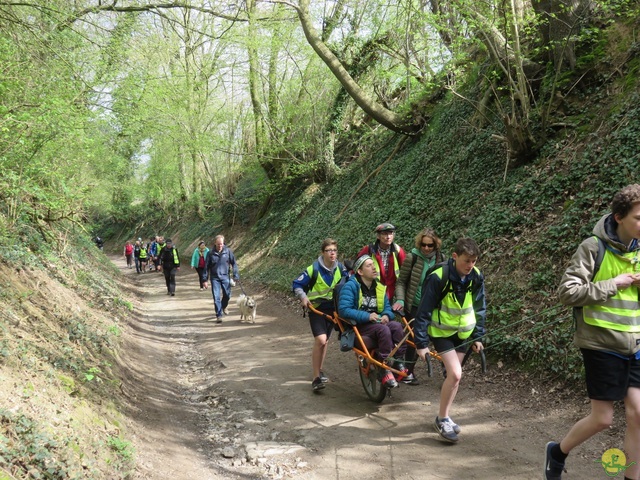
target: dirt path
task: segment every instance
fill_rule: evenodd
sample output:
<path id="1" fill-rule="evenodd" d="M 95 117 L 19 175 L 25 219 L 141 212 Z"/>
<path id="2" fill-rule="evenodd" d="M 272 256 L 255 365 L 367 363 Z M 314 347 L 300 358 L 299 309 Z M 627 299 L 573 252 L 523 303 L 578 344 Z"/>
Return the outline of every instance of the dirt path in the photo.
<path id="1" fill-rule="evenodd" d="M 210 291 L 200 291 L 194 271 L 184 267 L 178 278 L 176 297 L 167 297 L 163 275 L 154 272 L 137 275 L 118 258 L 114 261 L 134 283 L 142 298 L 123 341 L 122 360 L 126 375 L 122 390 L 130 401 L 128 412 L 139 462 L 134 478 L 151 480 L 236 479 L 266 479 L 289 478 L 314 480 L 383 479 L 541 479 L 544 443 L 563 434 L 587 409 L 586 401 L 571 401 L 552 385 L 540 385 L 493 365 L 485 376 L 474 362 L 467 364 L 452 416 L 464 428 L 457 446 L 442 442 L 431 426 L 437 411 L 440 375 L 428 378 L 422 365 L 419 386 L 402 385 L 380 405 L 368 400 L 360 383 L 354 354 L 340 352 L 333 337 L 324 369 L 331 381 L 323 392 L 315 395 L 310 388 L 310 352 L 312 340 L 306 319 L 302 318 L 292 299 L 245 287 L 258 301 L 257 324 L 242 323 L 233 299 L 223 324 L 215 325 Z M 565 479 L 608 479 L 598 461 L 607 448 L 622 448 L 620 415 L 615 426 L 571 454 Z"/>

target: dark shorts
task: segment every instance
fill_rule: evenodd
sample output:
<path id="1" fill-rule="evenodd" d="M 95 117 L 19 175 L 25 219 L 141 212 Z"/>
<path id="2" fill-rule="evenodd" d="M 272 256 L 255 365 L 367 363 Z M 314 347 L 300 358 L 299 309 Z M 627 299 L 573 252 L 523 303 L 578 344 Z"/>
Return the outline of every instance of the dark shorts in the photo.
<path id="1" fill-rule="evenodd" d="M 612 354 L 594 350 L 581 349 L 585 368 L 585 374 L 588 396 L 592 400 L 613 401 L 624 400 L 629 387 L 640 387 L 640 361 L 634 358 L 628 359 L 622 358 Z"/>
<path id="2" fill-rule="evenodd" d="M 436 351 L 440 353 L 455 349 L 458 352 L 465 353 L 470 347 L 469 338 L 465 339 L 460 339 L 457 334 L 447 337 L 429 337 Z"/>
<path id="3" fill-rule="evenodd" d="M 330 337 L 335 325 L 331 320 L 325 318 L 325 317 L 309 311 L 308 314 L 312 333 L 314 337 L 321 335 L 327 335 L 327 341 Z M 329 316 L 333 314 L 330 312 L 326 312 Z"/>

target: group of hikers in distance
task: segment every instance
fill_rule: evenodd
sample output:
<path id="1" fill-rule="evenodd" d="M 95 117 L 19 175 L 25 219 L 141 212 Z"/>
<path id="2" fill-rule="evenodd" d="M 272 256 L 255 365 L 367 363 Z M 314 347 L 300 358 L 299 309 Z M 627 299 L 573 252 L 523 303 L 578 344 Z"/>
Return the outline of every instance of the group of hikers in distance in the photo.
<path id="1" fill-rule="evenodd" d="M 292 288 L 304 308 L 313 307 L 309 312 L 309 321 L 314 340 L 312 352 L 312 390 L 319 393 L 329 381 L 322 368 L 334 324 L 329 318 L 337 311 L 338 316 L 356 325 L 368 349 L 375 349 L 375 357 L 404 374 L 396 376 L 386 369 L 380 381 L 385 388 L 395 388 L 399 381 L 412 385 L 419 384 L 413 367 L 417 358 L 424 360 L 431 347 L 439 353 L 447 373 L 441 388 L 439 405 L 433 428 L 447 441 L 457 443 L 462 428 L 451 419 L 450 413 L 461 379 L 463 358 L 469 348 L 476 352 L 482 351 L 486 314 L 484 279 L 476 264 L 480 255 L 477 243 L 471 238 L 458 239 L 448 260 L 441 250 L 442 242 L 434 230 L 427 227 L 416 234 L 413 248 L 408 253 L 394 242 L 396 227 L 388 222 L 375 227 L 376 240 L 359 251 L 350 270 L 338 260 L 338 243 L 329 237 L 321 243 L 319 257 L 293 281 Z M 549 442 L 545 448 L 543 479 L 560 480 L 565 469 L 565 460 L 573 449 L 612 424 L 615 401 L 625 401 L 626 430 L 623 448 L 629 462 L 625 467 L 625 480 L 640 480 L 640 184 L 631 184 L 619 190 L 612 199 L 609 213 L 602 216 L 593 229 L 593 235 L 582 242 L 571 259 L 559 285 L 559 299 L 562 304 L 573 307 L 576 326 L 574 340 L 583 358 L 587 390 L 591 405 L 590 414 L 577 422 L 559 442 Z M 412 323 L 415 349 L 402 344 L 391 358 L 389 354 L 404 338 L 402 324 L 395 319 L 396 313 Z M 342 282 L 336 306 L 332 293 L 343 277 L 349 278 Z"/>
<path id="2" fill-rule="evenodd" d="M 205 241 L 200 241 L 192 254 L 191 267 L 196 271 L 201 291 L 208 289 L 210 283 L 215 310 L 215 321 L 219 324 L 227 313 L 227 308 L 231 295 L 231 287 L 234 281 L 239 281 L 239 271 L 234 254 L 230 248 L 225 245 L 223 235 L 216 235 L 212 249 L 207 248 Z M 140 237 L 133 245 L 132 241 L 127 241 L 124 248 L 124 254 L 128 268 L 132 268 L 132 260 L 135 260 L 136 273 L 144 273 L 147 268 L 164 273 L 167 291 L 167 295 L 175 296 L 176 288 L 176 275 L 180 268 L 180 260 L 178 250 L 174 245 L 171 239 L 166 239 L 162 236 L 151 237 L 149 244 L 143 244 Z"/>

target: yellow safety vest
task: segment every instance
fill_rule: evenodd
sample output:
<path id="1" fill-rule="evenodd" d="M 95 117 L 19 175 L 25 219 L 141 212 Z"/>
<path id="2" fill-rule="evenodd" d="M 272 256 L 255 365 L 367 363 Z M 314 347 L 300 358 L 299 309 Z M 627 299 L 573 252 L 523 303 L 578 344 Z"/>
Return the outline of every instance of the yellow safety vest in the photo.
<path id="1" fill-rule="evenodd" d="M 396 252 L 400 247 L 397 244 L 393 243 L 391 247 L 391 252 L 393 256 L 394 264 L 394 278 L 398 278 L 400 270 L 400 266 L 398 260 Z M 381 270 L 383 267 L 383 265 L 378 264 L 377 275 L 377 280 L 380 280 L 381 276 Z M 377 257 L 374 253 L 373 257 L 377 259 Z M 371 247 L 369 251 L 372 251 Z"/>
<path id="2" fill-rule="evenodd" d="M 177 250 L 174 246 L 172 249 L 173 253 L 174 264 L 178 265 L 180 263 L 179 260 Z"/>
<path id="3" fill-rule="evenodd" d="M 475 312 L 473 308 L 472 280 L 465 295 L 463 304 L 460 305 L 453 291 L 447 292 L 441 303 L 440 307 L 432 312 L 432 321 L 428 328 L 428 335 L 432 337 L 449 337 L 455 334 L 461 339 L 465 339 L 469 337 L 473 331 L 476 325 L 476 321 Z M 433 272 L 441 279 L 443 272 L 442 266 Z M 479 274 L 476 268 L 473 269 Z"/>
<path id="4" fill-rule="evenodd" d="M 583 307 L 583 320 L 590 325 L 625 332 L 640 332 L 640 299 L 638 287 L 632 285 L 627 288 L 619 290 L 614 296 L 610 297 L 603 303 L 595 305 L 587 305 Z M 617 254 L 606 249 L 600 269 L 591 281 L 595 282 L 614 278 L 623 273 L 637 273 L 636 269 L 640 266 L 640 251 Z"/>
<path id="5" fill-rule="evenodd" d="M 140 248 L 139 258 L 142 260 L 148 259 L 147 258 L 147 249 L 143 247 Z"/>
<path id="6" fill-rule="evenodd" d="M 384 311 L 384 307 L 385 303 L 384 303 L 386 296 L 386 286 L 380 282 L 376 280 L 376 303 L 377 313 L 380 314 Z M 363 305 L 363 297 L 362 290 L 363 289 L 359 288 L 359 295 L 358 308 L 360 309 Z"/>
<path id="7" fill-rule="evenodd" d="M 338 264 L 334 271 L 333 277 L 331 285 L 327 285 L 319 271 L 315 283 L 307 294 L 307 298 L 311 301 L 314 306 L 318 306 L 323 300 L 331 300 L 333 297 L 333 289 L 342 277 L 342 273 Z M 315 262 L 307 268 L 307 273 L 312 279 Z M 317 268 L 321 268 L 319 264 Z"/>

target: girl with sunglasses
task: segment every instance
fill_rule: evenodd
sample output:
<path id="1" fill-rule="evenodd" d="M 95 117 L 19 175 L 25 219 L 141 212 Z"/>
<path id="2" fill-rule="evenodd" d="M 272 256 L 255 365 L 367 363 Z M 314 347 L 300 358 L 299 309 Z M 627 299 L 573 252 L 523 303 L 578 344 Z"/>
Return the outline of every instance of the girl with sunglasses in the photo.
<path id="1" fill-rule="evenodd" d="M 446 257 L 441 252 L 442 241 L 432 229 L 425 228 L 416 235 L 414 248 L 408 253 L 401 267 L 395 289 L 395 302 L 392 307 L 393 311 L 398 312 L 408 320 L 415 318 L 416 311 L 420 302 L 424 280 L 427 271 L 436 264 L 446 261 Z M 405 357 L 406 366 L 410 373 L 403 381 L 412 385 L 419 385 L 414 373 L 414 367 L 416 359 L 416 350 L 408 345 Z"/>

